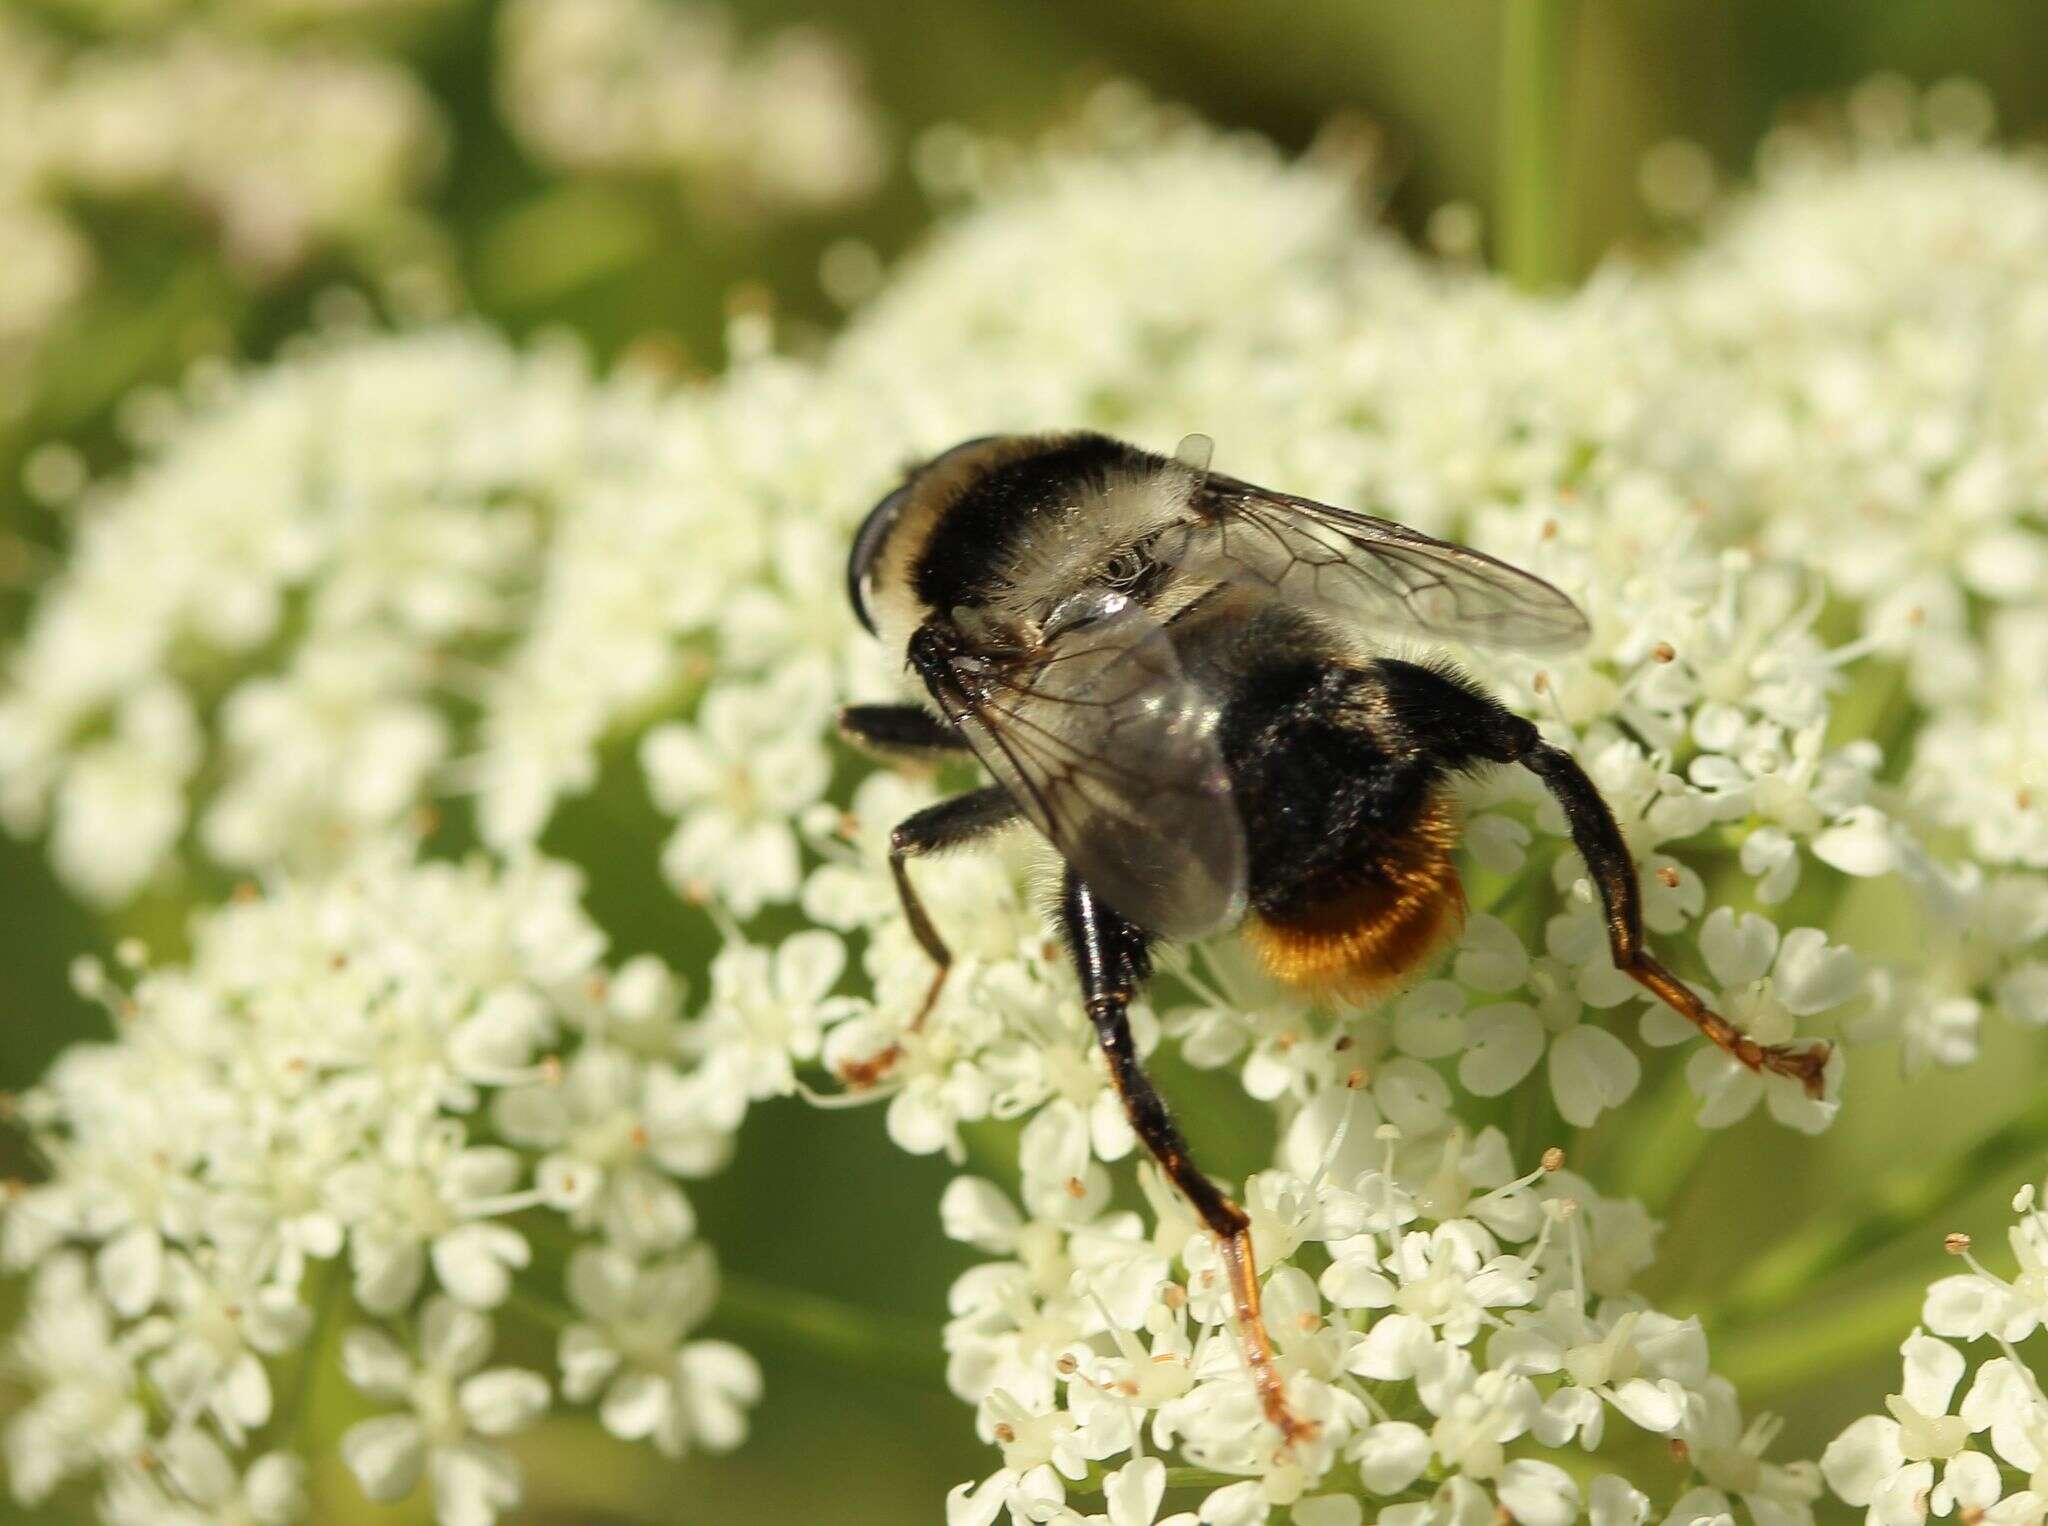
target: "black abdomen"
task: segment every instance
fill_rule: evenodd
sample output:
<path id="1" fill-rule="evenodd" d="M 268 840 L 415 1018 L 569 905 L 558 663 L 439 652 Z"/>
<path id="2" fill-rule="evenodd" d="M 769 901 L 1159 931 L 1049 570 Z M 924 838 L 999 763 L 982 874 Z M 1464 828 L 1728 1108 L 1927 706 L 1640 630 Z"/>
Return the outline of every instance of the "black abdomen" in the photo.
<path id="1" fill-rule="evenodd" d="M 1250 909 L 1260 916 L 1283 923 L 1350 894 L 1402 853 L 1431 806 L 1446 769 L 1432 755 L 1398 734 L 1398 718 L 1374 669 L 1313 656 L 1289 656 L 1255 664 L 1245 675 L 1222 717 L 1221 740 L 1247 836 Z"/>

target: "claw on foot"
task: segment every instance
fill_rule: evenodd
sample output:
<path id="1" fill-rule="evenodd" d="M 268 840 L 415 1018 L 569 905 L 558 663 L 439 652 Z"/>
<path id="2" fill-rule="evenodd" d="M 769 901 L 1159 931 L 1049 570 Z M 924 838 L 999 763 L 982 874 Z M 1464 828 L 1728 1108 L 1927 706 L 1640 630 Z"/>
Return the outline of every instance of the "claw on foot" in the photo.
<path id="1" fill-rule="evenodd" d="M 886 1080 L 906 1055 L 902 1043 L 892 1043 L 866 1059 L 842 1061 L 836 1067 L 836 1072 L 843 1085 L 853 1090 L 868 1090 Z M 935 1006 L 944 986 L 949 970 L 949 966 L 940 966 L 922 1001 L 907 1027 L 907 1032 L 913 1034 L 920 1032 Z"/>
<path id="2" fill-rule="evenodd" d="M 1832 1044 L 1820 1042 L 1803 1049 L 1786 1046 L 1769 1046 L 1761 1050 L 1762 1068 L 1799 1081 L 1809 1099 L 1820 1100 L 1824 1094 L 1826 1066 L 1832 1054 Z"/>
<path id="3" fill-rule="evenodd" d="M 1808 1096 L 1818 1101 L 1824 1094 L 1825 1070 L 1833 1046 L 1821 1042 L 1802 1048 L 1786 1045 L 1762 1045 L 1703 1003 L 1690 989 L 1647 954 L 1638 954 L 1621 968 L 1674 1010 L 1695 1024 L 1707 1039 L 1753 1072 L 1779 1074 L 1798 1081 Z"/>
<path id="4" fill-rule="evenodd" d="M 1787 1045 L 1761 1045 L 1729 1027 L 1732 1038 L 1726 1042 L 1711 1028 L 1707 1035 L 1752 1072 L 1777 1074 L 1798 1081 L 1809 1099 L 1819 1100 L 1824 1096 L 1826 1066 L 1832 1053 L 1832 1045 L 1820 1041 L 1804 1048 Z"/>
<path id="5" fill-rule="evenodd" d="M 904 1052 L 901 1045 L 892 1043 L 872 1056 L 862 1059 L 841 1061 L 836 1067 L 836 1072 L 843 1085 L 855 1091 L 870 1089 L 886 1079 L 903 1057 Z"/>

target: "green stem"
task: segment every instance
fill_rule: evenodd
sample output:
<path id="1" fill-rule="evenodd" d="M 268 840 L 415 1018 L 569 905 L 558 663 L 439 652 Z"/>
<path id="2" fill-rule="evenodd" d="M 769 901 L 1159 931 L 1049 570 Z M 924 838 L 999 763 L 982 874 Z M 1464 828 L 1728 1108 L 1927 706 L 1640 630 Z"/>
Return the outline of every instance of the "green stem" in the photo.
<path id="1" fill-rule="evenodd" d="M 346 1272 L 340 1256 L 314 1264 L 306 1276 L 312 1284 L 310 1304 L 314 1312 L 313 1324 L 306 1337 L 292 1382 L 292 1397 L 278 1413 L 289 1418 L 293 1450 L 302 1455 L 313 1455 L 321 1439 L 316 1418 L 319 1373 L 330 1364 L 339 1308 L 346 1300 Z"/>
<path id="2" fill-rule="evenodd" d="M 714 1322 L 743 1340 L 771 1345 L 875 1376 L 926 1389 L 943 1388 L 942 1339 L 939 1330 L 922 1322 L 844 1303 L 831 1298 L 727 1273 L 723 1277 Z"/>
<path id="3" fill-rule="evenodd" d="M 1565 1123 L 1556 1105 L 1553 1091 L 1547 1080 L 1547 1073 L 1540 1065 L 1535 1074 L 1516 1090 L 1509 1117 L 1513 1159 L 1524 1168 L 1540 1159 L 1548 1148 L 1554 1146 L 1564 1149 L 1568 1159 L 1577 1152 L 1577 1131 Z"/>
<path id="4" fill-rule="evenodd" d="M 1184 1489 L 1214 1489 L 1243 1481 L 1244 1476 L 1191 1466 L 1169 1466 L 1166 1473 L 1166 1489 L 1170 1491 Z M 1073 1485 L 1070 1492 L 1081 1496 L 1096 1496 L 1103 1493 L 1109 1470 L 1098 1465 L 1090 1468 L 1087 1477 Z"/>
<path id="5" fill-rule="evenodd" d="M 2020 1167 L 2032 1168 L 2048 1142 L 2048 1096 L 2042 1098 L 1957 1156 L 1922 1169 L 1881 1172 L 1864 1193 L 1844 1207 L 1818 1215 L 1756 1259 L 1728 1290 L 1725 1308 L 1730 1318 L 1752 1317 L 1781 1306 L 1812 1288 L 1820 1279 L 1912 1233 L 1925 1230 L 1934 1215 L 1969 1192 Z"/>
<path id="6" fill-rule="evenodd" d="M 1566 217 L 1568 202 L 1565 180 L 1568 54 L 1572 37 L 1571 0 L 1499 0 L 1503 17 L 1498 122 L 1497 191 L 1498 255 L 1503 271 L 1527 291 L 1561 286 L 1570 275 Z"/>

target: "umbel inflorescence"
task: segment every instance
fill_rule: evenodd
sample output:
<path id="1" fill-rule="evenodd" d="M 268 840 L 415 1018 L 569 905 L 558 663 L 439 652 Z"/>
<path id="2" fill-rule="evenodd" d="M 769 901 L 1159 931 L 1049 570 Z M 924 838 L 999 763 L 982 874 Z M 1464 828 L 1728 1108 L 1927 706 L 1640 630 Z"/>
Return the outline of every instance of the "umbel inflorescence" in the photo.
<path id="1" fill-rule="evenodd" d="M 953 1290 L 947 1374 L 993 1454 L 949 1518 L 1145 1522 L 1183 1505 L 1207 1522 L 1474 1521 L 1807 1520 L 1824 1485 L 1903 1524 L 1957 1502 L 2038 1523 L 2019 1426 L 1922 1427 L 1949 1359 L 1911 1345 L 1899 1436 L 1862 1424 L 1820 1466 L 1768 1456 L 1773 1423 L 1745 1415 L 1698 1328 L 1631 1293 L 1659 1232 L 1648 1212 L 1543 1152 L 1677 1066 L 1709 1128 L 1764 1110 L 1798 1131 L 1830 1123 L 1847 1063 L 1967 1064 L 1986 1020 L 2048 1023 L 2048 537 L 2041 463 L 2048 455 L 2048 175 L 1967 143 L 1773 144 L 1764 188 L 1665 270 L 1605 269 L 1572 298 L 1537 302 L 1418 257 L 1362 218 L 1347 176 L 1111 103 L 1085 146 L 1011 162 L 970 141 L 928 144 L 927 168 L 979 195 L 815 360 L 777 356 L 749 318 L 722 380 L 680 392 L 461 329 L 325 344 L 258 373 L 195 383 L 127 479 L 97 488 L 0 690 L 0 808 L 81 893 L 110 904 L 215 866 L 260 875 L 267 894 L 204 920 L 192 961 L 109 993 L 133 1017 L 22 1101 L 51 1169 L 8 1215 L 11 1264 L 33 1278 L 17 1355 L 42 1394 L 14 1426 L 13 1487 L 31 1497 L 81 1469 L 105 1479 L 105 1508 L 239 1487 L 282 1519 L 293 1469 L 275 1414 L 292 1372 L 324 1351 L 389 1412 L 342 1446 L 373 1494 L 433 1478 L 446 1519 L 486 1519 L 518 1496 L 499 1436 L 555 1403 L 596 1402 L 607 1429 L 667 1446 L 736 1442 L 755 1376 L 743 1355 L 691 1337 L 716 1287 L 674 1177 L 713 1168 L 747 1104 L 790 1095 L 872 1097 L 904 1150 L 966 1158 L 965 1125 L 1016 1125 L 1015 1178 L 961 1175 L 940 1204 L 946 1231 L 989 1257 Z M 828 739 L 836 702 L 906 692 L 841 602 L 846 535 L 906 461 L 975 434 L 1073 424 L 1167 448 L 1191 427 L 1216 436 L 1219 468 L 1469 540 L 1564 587 L 1592 616 L 1594 640 L 1568 661 L 1472 660 L 1488 683 L 1579 756 L 1621 818 L 1640 863 L 1652 944 L 1756 1039 L 1840 1042 L 1822 1099 L 1702 1049 L 1617 975 L 1561 819 L 1512 775 L 1476 777 L 1463 796 L 1472 909 L 1461 943 L 1433 976 L 1377 1009 L 1314 1009 L 1263 983 L 1225 942 L 1191 950 L 1157 987 L 1140 1039 L 1235 1076 L 1273 1121 L 1275 1158 L 1243 1185 L 1292 1406 L 1320 1429 L 1284 1453 L 1260 1430 L 1206 1237 L 1142 1169 L 1037 906 L 1031 843 L 919 867 L 959 964 L 930 1020 L 911 1029 L 931 972 L 895 907 L 882 839 L 933 782 L 859 768 Z M 601 938 L 532 844 L 623 741 L 674 833 L 648 850 L 720 946 L 687 998 L 650 964 L 598 978 Z M 1949 1290 L 1929 1329 L 2014 1344 L 1977 1384 L 2024 1417 L 2027 1318 Z M 470 813 L 498 868 L 421 863 L 390 842 L 425 801 Z M 524 1317 L 528 1295 L 571 1311 L 554 1372 L 497 1364 L 491 1322 Z M 114 1109 L 174 1043 L 209 1107 Z M 1649 1479 L 1622 1470 L 1623 1436 L 1651 1437 L 1678 1462 Z M 107 1384 L 79 1393 L 66 1351 L 108 1352 Z M 231 1298 L 240 1345 L 192 1335 Z M 661 1362 L 606 1329 L 655 1324 Z M 1909 1470 L 1948 1459 L 1946 1495 Z M 478 926 L 440 948 L 437 915 Z"/>
<path id="2" fill-rule="evenodd" d="M 579 875 L 561 864 L 417 864 L 397 845 L 366 851 L 317 884 L 251 893 L 200 922 L 189 964 L 113 972 L 87 961 L 75 972 L 80 991 L 110 1008 L 119 1040 L 71 1049 L 19 1107 L 50 1161 L 50 1180 L 14 1195 L 0 1246 L 9 1267 L 33 1270 L 11 1363 L 37 1390 L 6 1432 L 12 1488 L 33 1503 L 73 1472 L 99 1471 L 109 1520 L 166 1520 L 240 1501 L 255 1521 L 290 1520 L 304 1459 L 279 1448 L 323 1367 L 339 1365 L 375 1411 L 340 1435 L 340 1451 L 371 1499 L 403 1498 L 425 1477 L 442 1520 L 482 1521 L 519 1499 L 519 1469 L 496 1442 L 561 1403 L 596 1402 L 613 1431 L 651 1439 L 667 1453 L 736 1444 L 760 1380 L 751 1359 L 730 1345 L 690 1337 L 716 1298 L 717 1272 L 679 1180 L 719 1170 L 740 1112 L 695 1062 L 678 980 L 652 958 L 605 967 L 602 936 L 578 908 Z M 492 1362 L 494 1323 L 537 1300 L 562 1312 L 556 1361 L 547 1374 Z"/>

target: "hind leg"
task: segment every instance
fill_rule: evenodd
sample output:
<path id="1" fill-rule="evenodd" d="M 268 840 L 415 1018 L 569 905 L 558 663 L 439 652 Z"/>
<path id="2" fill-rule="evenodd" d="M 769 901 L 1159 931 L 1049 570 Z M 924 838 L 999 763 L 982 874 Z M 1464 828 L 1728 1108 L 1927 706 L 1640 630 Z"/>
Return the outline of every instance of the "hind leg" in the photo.
<path id="1" fill-rule="evenodd" d="M 1610 807 L 1571 754 L 1544 741 L 1533 723 L 1506 710 L 1489 696 L 1443 672 L 1385 658 L 1374 665 L 1386 699 L 1409 733 L 1427 737 L 1447 769 L 1466 768 L 1477 762 L 1518 763 L 1536 775 L 1563 809 L 1573 839 L 1601 899 L 1614 965 L 1691 1023 L 1711 1042 L 1752 1071 L 1790 1076 L 1814 1098 L 1821 1097 L 1830 1049 L 1825 1043 L 1802 1047 L 1760 1044 L 1705 1004 L 1646 949 L 1636 866 Z"/>
<path id="2" fill-rule="evenodd" d="M 1150 969 L 1150 936 L 1099 901 L 1070 869 L 1064 881 L 1061 909 L 1063 931 L 1077 968 L 1088 1013 L 1133 1131 L 1216 1240 L 1229 1280 L 1232 1306 L 1248 1369 L 1267 1418 L 1281 1431 L 1284 1445 L 1312 1433 L 1314 1427 L 1294 1416 L 1287 1404 L 1270 1337 L 1260 1312 L 1260 1292 L 1247 1214 L 1199 1170 L 1160 1096 L 1139 1062 L 1128 1020 L 1128 1005 Z"/>
<path id="3" fill-rule="evenodd" d="M 1759 1044 L 1701 1001 L 1695 993 L 1649 953 L 1644 942 L 1636 868 L 1611 812 L 1591 781 L 1567 752 L 1539 740 L 1516 761 L 1538 775 L 1563 808 L 1574 840 L 1602 897 L 1614 965 L 1694 1024 L 1711 1042 L 1752 1071 L 1776 1073 L 1798 1081 L 1810 1097 L 1821 1097 L 1830 1047 L 1822 1042 L 1805 1047 Z"/>

